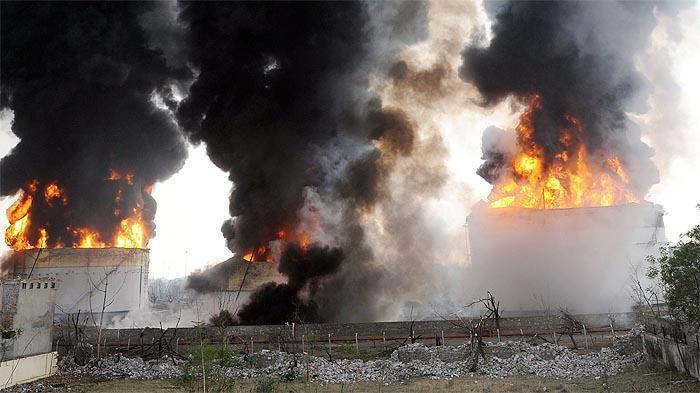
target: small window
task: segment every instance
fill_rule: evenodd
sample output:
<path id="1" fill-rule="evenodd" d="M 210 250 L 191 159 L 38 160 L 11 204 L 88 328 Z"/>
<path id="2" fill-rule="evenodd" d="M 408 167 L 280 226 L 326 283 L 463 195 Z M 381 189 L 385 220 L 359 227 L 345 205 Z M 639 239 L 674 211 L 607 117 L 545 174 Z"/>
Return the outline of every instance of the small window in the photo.
<path id="1" fill-rule="evenodd" d="M 51 288 L 55 288 L 55 282 L 52 282 L 51 284 Z"/>
<path id="2" fill-rule="evenodd" d="M 44 287 L 45 289 L 48 288 L 48 283 L 44 283 Z"/>
<path id="3" fill-rule="evenodd" d="M 34 283 L 30 283 L 30 289 L 33 289 L 34 287 Z"/>
<path id="4" fill-rule="evenodd" d="M 27 286 L 26 283 L 22 283 L 22 289 L 26 289 Z"/>
<path id="5" fill-rule="evenodd" d="M 41 287 L 41 283 L 39 282 L 35 283 L 37 284 L 37 289 L 40 289 Z"/>

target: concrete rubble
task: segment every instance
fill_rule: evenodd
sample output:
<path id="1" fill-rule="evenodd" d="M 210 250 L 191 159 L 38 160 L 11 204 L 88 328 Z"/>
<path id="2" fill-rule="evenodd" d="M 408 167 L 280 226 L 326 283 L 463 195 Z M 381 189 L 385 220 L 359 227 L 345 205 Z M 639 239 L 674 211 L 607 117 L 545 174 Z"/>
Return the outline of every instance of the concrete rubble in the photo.
<path id="1" fill-rule="evenodd" d="M 130 378 L 135 379 L 167 379 L 180 377 L 183 373 L 182 361 L 175 359 L 175 361 L 168 357 L 149 361 L 145 361 L 140 358 L 129 358 L 116 354 L 105 358 L 98 364 L 94 362 L 84 366 L 80 366 L 75 364 L 70 357 L 63 358 L 59 364 L 61 371 L 69 373 L 77 377 L 86 376 L 101 379 Z"/>
<path id="2" fill-rule="evenodd" d="M 587 354 L 578 354 L 566 348 L 547 343 L 536 346 L 531 346 L 517 342 L 507 342 L 500 344 L 514 350 L 513 356 L 506 358 L 494 356 L 487 362 L 480 367 L 479 371 L 492 377 L 501 378 L 509 375 L 522 374 L 533 374 L 538 376 L 568 379 L 592 376 L 614 375 L 620 372 L 626 367 L 637 365 L 643 360 L 643 354 L 639 352 L 625 355 L 618 352 L 613 348 L 603 348 L 599 352 Z"/>
<path id="3" fill-rule="evenodd" d="M 597 352 L 579 353 L 564 347 L 548 343 L 534 345 L 521 341 L 508 341 L 500 343 L 488 343 L 485 349 L 487 361 L 480 360 L 477 372 L 469 372 L 472 359 L 469 345 L 427 347 L 422 344 L 407 344 L 393 351 L 389 359 L 363 361 L 358 359 L 339 359 L 331 361 L 320 357 L 267 350 L 263 350 L 247 356 L 235 354 L 231 359 L 219 359 L 213 366 L 211 372 L 230 378 L 279 378 L 288 380 L 307 377 L 312 380 L 324 383 L 351 383 L 361 381 L 380 381 L 388 384 L 418 377 L 438 379 L 446 379 L 480 374 L 495 378 L 501 378 L 511 375 L 531 374 L 543 377 L 569 379 L 589 376 L 598 377 L 617 374 L 625 368 L 638 365 L 645 359 L 633 337 L 637 332 L 620 337 L 612 347 L 604 348 Z M 61 372 L 76 377 L 88 377 L 102 379 L 130 378 L 137 379 L 159 379 L 176 378 L 188 373 L 199 374 L 198 366 L 188 370 L 187 361 L 165 358 L 148 361 L 111 354 L 98 365 L 94 363 L 84 366 L 77 366 L 70 357 L 63 358 L 59 365 Z M 23 392 L 22 387 L 18 386 L 11 392 Z M 31 391 L 51 391 L 51 388 Z"/>
<path id="4" fill-rule="evenodd" d="M 233 378 L 252 378 L 270 376 L 289 378 L 308 376 L 310 379 L 326 383 L 350 383 L 360 381 L 380 381 L 391 383 L 414 377 L 451 378 L 473 375 L 469 370 L 471 363 L 470 350 L 467 345 L 436 347 L 427 347 L 421 344 L 408 344 L 394 351 L 389 359 L 366 361 L 355 359 L 342 359 L 331 361 L 319 357 L 264 350 L 249 356 L 246 361 L 242 357 L 238 360 L 242 366 L 218 368 L 220 374 Z M 612 348 L 604 348 L 597 352 L 581 354 L 564 347 L 546 343 L 539 345 L 511 341 L 486 345 L 487 361 L 479 364 L 478 373 L 497 378 L 520 374 L 532 374 L 544 377 L 568 379 L 590 376 L 598 377 L 617 374 L 627 367 L 638 365 L 643 361 L 643 353 L 637 350 L 631 343 L 630 337 L 621 337 Z"/>
<path id="5" fill-rule="evenodd" d="M 165 358 L 149 361 L 145 361 L 140 358 L 129 358 L 119 355 L 111 355 L 104 358 L 99 365 L 95 362 L 82 366 L 77 365 L 69 355 L 60 359 L 58 379 L 77 379 L 84 377 L 100 380 L 109 380 L 122 378 L 141 379 L 169 379 L 181 377 L 184 371 L 183 362 L 176 360 L 174 365 L 172 358 Z M 3 393 L 56 392 L 70 391 L 71 389 L 66 387 L 64 382 L 42 380 L 33 383 L 14 386 L 3 391 Z"/>

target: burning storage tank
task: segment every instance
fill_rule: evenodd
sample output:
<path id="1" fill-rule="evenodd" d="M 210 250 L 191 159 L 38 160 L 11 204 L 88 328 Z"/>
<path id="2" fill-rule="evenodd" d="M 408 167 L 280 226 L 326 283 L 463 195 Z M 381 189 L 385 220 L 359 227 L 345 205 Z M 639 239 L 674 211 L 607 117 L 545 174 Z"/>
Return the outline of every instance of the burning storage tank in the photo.
<path id="1" fill-rule="evenodd" d="M 661 206 L 649 203 L 629 204 L 613 206 L 554 209 L 535 209 L 518 207 L 490 208 L 485 204 L 478 205 L 467 219 L 470 258 L 474 274 L 483 278 L 481 292 L 490 290 L 497 294 L 507 309 L 533 310 L 545 307 L 569 307 L 581 312 L 597 312 L 626 311 L 631 303 L 630 291 L 636 273 L 642 281 L 647 268 L 646 257 L 650 255 L 657 256 L 666 241 Z"/>
<path id="2" fill-rule="evenodd" d="M 123 316 L 127 313 L 147 306 L 147 294 L 149 255 L 147 249 L 135 248 L 72 248 L 37 249 L 16 250 L 5 263 L 6 273 L 22 277 L 47 276 L 57 279 L 60 283 L 57 289 L 54 318 L 61 321 L 71 314 L 92 315 L 98 320 L 104 306 L 105 322 L 114 317 Z"/>
<path id="3" fill-rule="evenodd" d="M 659 181 L 659 173 L 652 160 L 655 151 L 642 139 L 644 125 L 636 119 L 645 113 L 649 89 L 635 59 L 646 49 L 660 9 L 653 6 L 629 9 L 617 3 L 557 2 L 512 2 L 495 7 L 491 36 L 487 43 L 473 42 L 463 52 L 460 76 L 480 93 L 483 105 L 512 104 L 511 109 L 522 105 L 523 111 L 513 130 L 489 127 L 482 136 L 482 164 L 477 173 L 493 186 L 485 203 L 474 208 L 468 224 L 472 261 L 481 280 L 503 298 L 505 306 L 531 307 L 534 295 L 552 307 L 567 306 L 604 311 L 624 307 L 630 297 L 629 273 L 637 267 L 640 276 L 644 275 L 644 254 L 654 254 L 664 240 L 661 208 L 644 201 L 650 188 Z M 602 16 L 619 15 L 606 21 Z"/>
<path id="4" fill-rule="evenodd" d="M 3 262 L 3 275 L 26 278 L 38 275 L 53 277 L 61 282 L 56 297 L 55 319 L 59 320 L 76 313 L 98 315 L 104 314 L 107 320 L 147 306 L 146 301 L 149 258 L 147 245 L 154 232 L 153 218 L 156 204 L 150 195 L 151 184 L 146 185 L 130 172 L 120 173 L 110 168 L 94 188 L 100 189 L 99 198 L 88 203 L 80 199 L 83 194 L 70 192 L 70 188 L 54 181 L 30 180 L 22 187 L 15 202 L 7 211 L 9 226 L 5 232 L 5 243 L 14 250 Z"/>
<path id="5" fill-rule="evenodd" d="M 275 282 L 282 280 L 277 270 L 277 264 L 265 261 L 251 261 L 236 256 L 205 269 L 196 271 L 187 277 L 186 287 L 202 294 L 213 294 L 212 298 L 219 308 L 223 306 L 230 310 L 238 310 L 249 301 L 251 294 L 260 286 L 271 281 Z M 250 255 L 248 259 L 254 259 Z M 218 312 L 215 306 L 214 312 Z"/>
<path id="6" fill-rule="evenodd" d="M 596 122 L 596 116 L 588 114 L 586 119 L 561 110 L 556 101 L 545 102 L 545 96 L 534 94 L 525 99 L 526 105 L 514 132 L 493 128 L 485 130 L 482 149 L 485 162 L 476 172 L 493 185 L 487 201 L 476 205 L 467 221 L 471 261 L 476 275 L 483 280 L 480 292 L 490 290 L 496 293 L 510 309 L 540 309 L 550 307 L 572 307 L 578 312 L 626 311 L 631 302 L 630 291 L 634 276 L 645 277 L 647 255 L 657 255 L 665 240 L 662 207 L 643 201 L 654 171 L 646 167 L 648 157 L 640 146 L 625 146 L 620 139 L 629 135 L 624 129 L 608 129 L 606 135 L 601 131 L 612 124 Z"/>

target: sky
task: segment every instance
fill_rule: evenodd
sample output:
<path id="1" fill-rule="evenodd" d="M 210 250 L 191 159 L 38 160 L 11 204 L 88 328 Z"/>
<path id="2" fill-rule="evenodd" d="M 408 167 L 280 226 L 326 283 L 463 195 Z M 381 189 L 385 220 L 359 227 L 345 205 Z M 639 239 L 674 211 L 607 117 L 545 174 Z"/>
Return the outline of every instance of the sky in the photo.
<path id="1" fill-rule="evenodd" d="M 700 66 L 700 26 L 697 22 L 700 17 L 700 5 L 696 4 L 681 14 L 681 27 L 685 39 L 676 45 L 669 45 L 661 36 L 656 45 L 663 47 L 668 45 L 671 52 L 671 63 L 672 73 L 680 90 L 680 99 L 678 103 L 679 126 L 675 131 L 678 135 L 678 140 L 681 147 L 679 151 L 671 156 L 668 167 L 661 172 L 661 181 L 650 189 L 648 200 L 663 205 L 666 212 L 665 220 L 667 237 L 671 241 L 675 241 L 683 233 L 700 223 L 700 210 L 696 207 L 700 202 L 700 173 L 700 123 L 700 112 L 696 109 L 700 99 L 700 77 L 698 73 Z M 671 134 L 669 139 L 676 139 Z M 656 145 L 656 151 L 661 150 Z M 652 141 L 650 146 L 655 147 Z"/>
<path id="2" fill-rule="evenodd" d="M 696 5 L 682 12 L 680 16 L 682 37 L 680 41 L 669 39 L 667 31 L 670 27 L 661 24 L 654 33 L 651 48 L 638 62 L 638 68 L 653 82 L 654 66 L 668 67 L 678 87 L 677 102 L 664 102 L 664 92 L 651 91 L 649 113 L 633 117 L 642 126 L 644 140 L 657 151 L 654 160 L 661 172 L 661 181 L 652 187 L 646 199 L 664 207 L 667 239 L 675 242 L 681 234 L 700 222 L 700 211 L 695 207 L 700 201 L 700 174 L 700 111 L 696 110 L 700 98 L 700 31 L 700 6 Z M 228 215 L 228 197 L 231 187 L 226 175 L 209 161 L 204 146 L 189 146 L 189 157 L 181 170 L 166 181 L 155 184 L 153 194 L 158 204 L 156 219 L 156 236 L 150 242 L 151 257 L 150 274 L 152 278 L 174 278 L 229 258 L 232 254 L 225 246 L 220 230 L 221 224 Z M 474 203 L 488 195 L 490 187 L 475 171 L 481 162 L 481 132 L 487 127 L 493 125 L 504 128 L 513 128 L 517 121 L 517 113 L 513 113 L 505 103 L 488 111 L 466 104 L 434 120 L 435 126 L 442 135 L 448 149 L 446 161 L 450 178 L 440 201 L 429 208 L 439 218 L 438 223 L 454 229 L 453 233 L 462 233 L 465 219 Z M 9 110 L 0 113 L 0 156 L 4 156 L 19 140 L 11 133 L 12 114 Z M 659 113 L 673 105 L 673 121 L 669 122 Z M 11 205 L 15 198 L 0 198 L 0 207 L 3 211 Z M 0 227 L 7 227 L 7 219 L 3 214 L 0 218 Z M 8 251 L 4 242 L 0 247 L 0 252 Z M 459 254 L 464 250 L 454 250 Z"/>

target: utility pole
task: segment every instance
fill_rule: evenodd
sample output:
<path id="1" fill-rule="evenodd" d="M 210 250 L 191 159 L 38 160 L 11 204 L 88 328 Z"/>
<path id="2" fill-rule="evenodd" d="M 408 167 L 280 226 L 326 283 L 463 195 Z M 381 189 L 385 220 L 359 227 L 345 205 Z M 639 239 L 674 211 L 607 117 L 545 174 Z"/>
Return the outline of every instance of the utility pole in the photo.
<path id="1" fill-rule="evenodd" d="M 188 261 L 188 253 L 189 253 L 188 249 L 185 249 L 184 256 L 184 268 L 185 272 L 184 276 L 187 277 L 188 273 L 187 265 Z"/>
<path id="2" fill-rule="evenodd" d="M 471 250 L 469 238 L 469 216 L 467 216 L 465 220 L 465 224 L 463 225 L 464 229 L 465 237 L 465 244 L 467 255 L 467 259 L 468 263 L 471 263 Z"/>

